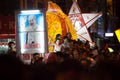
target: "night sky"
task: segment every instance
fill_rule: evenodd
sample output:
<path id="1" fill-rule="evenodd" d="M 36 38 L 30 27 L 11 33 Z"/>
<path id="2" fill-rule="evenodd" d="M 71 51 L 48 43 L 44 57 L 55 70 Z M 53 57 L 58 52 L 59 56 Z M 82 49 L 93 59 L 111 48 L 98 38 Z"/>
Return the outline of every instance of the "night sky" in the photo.
<path id="1" fill-rule="evenodd" d="M 5 15 L 9 15 L 7 14 L 13 15 L 16 9 L 17 11 L 19 8 L 19 0 L 2 0 L 0 3 L 0 14 Z"/>
<path id="2" fill-rule="evenodd" d="M 0 2 L 0 14 L 4 14 L 5 15 L 9 13 L 9 14 L 14 14 L 15 11 L 16 10 L 20 9 L 20 4 L 19 4 L 20 0 L 3 0 Z M 120 9 L 120 6 L 119 5 L 120 5 L 120 1 L 119 0 L 114 0 L 113 6 L 114 6 L 114 11 L 115 11 L 117 17 L 118 16 L 120 18 L 120 10 L 119 9 Z M 63 0 L 56 0 L 57 4 L 59 4 L 61 7 L 63 6 L 61 6 L 62 5 L 66 2 L 63 3 Z M 82 2 L 81 7 L 82 8 L 82 4 L 84 4 L 86 1 L 83 1 L 83 0 L 77 0 L 80 1 L 80 3 Z M 83 6 L 84 9 L 86 6 Z M 62 4 L 60 4 L 62 2 Z M 63 11 L 65 11 L 64 9 Z M 52 0 L 55 1 L 55 0 Z M 89 5 L 89 2 L 88 2 Z M 88 5 L 88 6 L 90 6 Z M 69 0 L 68 0 L 69 1 Z M 58 1 L 58 2 L 57 1 Z M 91 3 L 92 4 L 92 3 Z M 64 6 L 65 6 L 65 5 Z"/>

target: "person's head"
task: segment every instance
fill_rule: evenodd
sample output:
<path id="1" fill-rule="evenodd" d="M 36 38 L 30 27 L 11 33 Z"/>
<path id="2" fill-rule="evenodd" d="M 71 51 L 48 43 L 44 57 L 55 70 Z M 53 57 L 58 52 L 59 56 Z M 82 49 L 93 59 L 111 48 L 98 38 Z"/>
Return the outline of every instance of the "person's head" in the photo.
<path id="1" fill-rule="evenodd" d="M 43 57 L 39 57 L 38 59 L 34 61 L 35 62 L 33 63 L 37 65 L 38 63 L 38 65 L 43 63 Z"/>
<path id="2" fill-rule="evenodd" d="M 38 60 L 40 58 L 40 54 L 38 53 L 34 53 L 33 55 L 33 59 L 36 60 Z"/>
<path id="3" fill-rule="evenodd" d="M 29 24 L 32 26 L 34 26 L 36 22 L 36 17 L 33 15 L 32 15 L 28 17 Z"/>
<path id="4" fill-rule="evenodd" d="M 14 48 L 15 47 L 15 43 L 12 41 L 11 40 L 8 44 L 9 49 L 10 48 Z"/>
<path id="5" fill-rule="evenodd" d="M 66 36 L 64 36 L 63 41 L 64 43 L 68 42 L 68 37 Z"/>
<path id="6" fill-rule="evenodd" d="M 60 63 L 64 61 L 63 53 L 60 51 L 55 53 L 57 57 L 57 62 L 61 62 Z"/>
<path id="7" fill-rule="evenodd" d="M 61 34 L 57 34 L 55 39 L 61 39 Z"/>
<path id="8" fill-rule="evenodd" d="M 77 59 L 79 59 L 79 55 L 78 50 L 74 50 L 73 53 L 74 60 L 75 59 L 79 60 Z"/>
<path id="9" fill-rule="evenodd" d="M 47 63 L 56 63 L 57 61 L 57 56 L 54 52 L 50 52 L 52 53 L 49 53 L 47 60 Z"/>
<path id="10" fill-rule="evenodd" d="M 71 39 L 72 37 L 71 33 L 69 32 L 65 35 L 69 38 L 67 39 Z"/>

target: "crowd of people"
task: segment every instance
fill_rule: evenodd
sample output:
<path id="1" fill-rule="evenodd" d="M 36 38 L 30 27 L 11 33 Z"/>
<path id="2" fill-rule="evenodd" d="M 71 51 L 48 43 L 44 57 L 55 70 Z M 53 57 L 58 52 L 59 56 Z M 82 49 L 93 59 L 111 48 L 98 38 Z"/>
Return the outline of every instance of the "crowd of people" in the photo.
<path id="1" fill-rule="evenodd" d="M 107 50 L 98 50 L 97 46 L 95 46 L 91 48 L 89 43 L 88 42 L 84 43 L 80 41 L 72 40 L 72 37 L 70 33 L 67 33 L 65 37 L 64 35 L 63 39 L 60 34 L 56 35 L 56 39 L 54 43 L 49 43 L 49 46 L 53 46 L 54 48 L 53 52 L 46 53 L 44 57 L 40 56 L 40 54 L 38 53 L 34 53 L 32 57 L 31 62 L 30 64 L 25 64 L 20 58 L 16 56 L 17 52 L 16 54 L 15 44 L 12 42 L 9 43 L 9 47 L 8 54 L 1 54 L 0 57 L 0 79 L 3 80 L 9 80 L 7 79 L 16 80 L 106 80 L 114 80 L 118 79 L 119 80 L 120 68 L 120 53 L 118 49 L 118 52 L 110 52 L 106 49 Z"/>

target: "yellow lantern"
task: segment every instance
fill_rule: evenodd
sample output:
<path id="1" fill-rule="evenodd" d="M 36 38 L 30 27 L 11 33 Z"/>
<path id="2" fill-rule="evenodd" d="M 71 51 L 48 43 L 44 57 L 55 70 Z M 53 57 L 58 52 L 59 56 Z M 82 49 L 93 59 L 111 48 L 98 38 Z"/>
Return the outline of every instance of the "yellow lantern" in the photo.
<path id="1" fill-rule="evenodd" d="M 120 29 L 117 29 L 115 32 L 116 35 L 119 42 L 120 42 Z"/>
<path id="2" fill-rule="evenodd" d="M 67 32 L 70 32 L 72 36 L 72 39 L 77 40 L 77 35 L 75 30 L 74 27 L 73 27 L 71 22 L 67 15 L 63 13 L 63 12 L 59 6 L 51 1 L 49 1 L 48 4 L 48 9 L 46 13 L 46 16 L 48 28 L 48 41 L 51 41 L 53 43 L 55 40 L 55 38 L 57 34 L 61 34 L 63 38 L 65 36 Z M 49 51 L 54 51 L 50 49 L 49 49 Z"/>

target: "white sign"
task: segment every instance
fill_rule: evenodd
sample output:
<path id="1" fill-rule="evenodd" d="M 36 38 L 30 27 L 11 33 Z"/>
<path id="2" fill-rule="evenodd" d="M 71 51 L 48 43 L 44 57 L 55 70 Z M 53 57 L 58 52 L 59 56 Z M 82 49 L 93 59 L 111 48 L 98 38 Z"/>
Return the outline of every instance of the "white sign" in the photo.
<path id="1" fill-rule="evenodd" d="M 43 53 L 47 52 L 47 32 L 45 24 L 46 24 L 45 19 L 46 19 L 45 16 L 45 11 L 37 10 L 23 10 L 25 11 L 20 11 L 17 15 L 17 22 L 16 31 L 17 39 L 16 37 L 17 41 L 17 48 L 19 52 L 23 54 L 26 53 Z"/>

